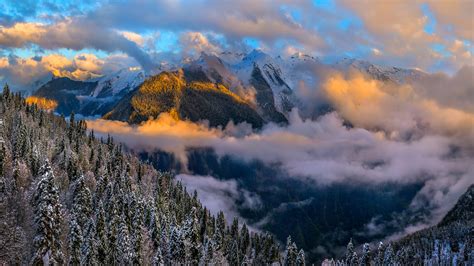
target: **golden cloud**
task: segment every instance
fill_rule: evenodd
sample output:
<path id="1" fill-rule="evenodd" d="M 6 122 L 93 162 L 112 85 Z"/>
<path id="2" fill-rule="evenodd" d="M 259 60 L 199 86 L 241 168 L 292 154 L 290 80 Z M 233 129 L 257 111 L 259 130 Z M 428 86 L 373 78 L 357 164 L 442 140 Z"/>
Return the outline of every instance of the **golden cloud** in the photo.
<path id="1" fill-rule="evenodd" d="M 30 105 L 36 104 L 35 105 L 39 108 L 48 111 L 54 111 L 58 105 L 58 103 L 54 100 L 41 97 L 31 96 L 26 98 L 26 103 Z"/>

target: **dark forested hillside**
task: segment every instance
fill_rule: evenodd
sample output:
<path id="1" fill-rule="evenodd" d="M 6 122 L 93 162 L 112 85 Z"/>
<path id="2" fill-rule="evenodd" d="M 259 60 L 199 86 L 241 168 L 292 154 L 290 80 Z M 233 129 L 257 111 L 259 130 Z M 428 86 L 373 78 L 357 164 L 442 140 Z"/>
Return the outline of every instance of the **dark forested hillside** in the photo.
<path id="1" fill-rule="evenodd" d="M 180 182 L 175 182 L 170 174 L 158 172 L 151 166 L 140 162 L 137 158 L 122 151 L 122 147 L 109 138 L 105 140 L 95 138 L 93 132 L 88 133 L 84 121 L 75 121 L 72 114 L 69 121 L 28 104 L 18 95 L 11 94 L 6 86 L 0 96 L 1 134 L 2 139 L 0 157 L 0 264 L 70 264 L 74 265 L 153 264 L 224 264 L 237 265 L 244 264 L 261 265 L 282 262 L 292 265 L 304 264 L 304 252 L 297 250 L 296 245 L 288 240 L 286 256 L 282 256 L 278 245 L 270 235 L 250 232 L 246 225 L 235 220 L 228 226 L 222 212 L 215 217 L 198 201 L 196 194 L 189 194 Z"/>
<path id="2" fill-rule="evenodd" d="M 180 119 L 188 119 L 194 122 L 204 120 L 208 120 L 210 125 L 214 127 L 219 126 L 226 126 L 231 120 L 237 123 L 246 122 L 250 123 L 253 127 L 258 128 L 262 126 L 264 122 L 253 106 L 221 84 L 211 82 L 202 70 L 187 69 L 172 72 L 163 72 L 148 79 L 137 88 L 121 99 L 113 109 L 103 117 L 107 119 L 126 121 L 132 123 L 139 123 L 147 120 L 151 117 L 156 119 L 162 112 L 167 112 Z"/>
<path id="3" fill-rule="evenodd" d="M 325 260 L 323 265 L 474 265 L 474 210 L 473 206 L 474 202 L 474 185 L 471 185 L 461 197 L 456 204 L 437 225 L 423 230 L 418 231 L 392 243 L 385 245 L 381 242 L 373 251 L 368 243 L 364 244 L 359 255 L 355 250 L 352 240 L 348 244 L 345 257 L 337 261 L 331 260 Z"/>

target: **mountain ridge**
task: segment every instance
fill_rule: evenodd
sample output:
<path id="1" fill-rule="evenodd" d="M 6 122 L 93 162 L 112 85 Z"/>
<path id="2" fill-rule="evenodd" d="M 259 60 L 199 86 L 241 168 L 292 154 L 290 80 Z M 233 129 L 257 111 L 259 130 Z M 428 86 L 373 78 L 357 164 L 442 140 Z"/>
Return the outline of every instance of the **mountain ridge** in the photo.
<path id="1" fill-rule="evenodd" d="M 175 72 L 183 69 L 189 79 L 217 84 L 212 93 L 205 93 L 201 90 L 186 90 L 184 96 L 193 97 L 207 107 L 199 109 L 194 105 L 185 105 L 194 107 L 181 114 L 181 118 L 189 118 L 193 121 L 202 120 L 208 120 L 212 126 L 225 126 L 228 121 L 241 122 L 248 122 L 255 127 L 260 127 L 263 122 L 287 123 L 289 114 L 294 107 L 301 110 L 306 108 L 296 96 L 300 81 L 304 81 L 308 87 L 314 85 L 319 77 L 300 71 L 301 66 L 306 64 L 329 67 L 339 71 L 348 71 L 355 69 L 373 78 L 387 82 L 401 83 L 417 79 L 425 74 L 417 70 L 378 66 L 366 61 L 346 58 L 329 65 L 316 57 L 298 53 L 288 58 L 279 57 L 273 57 L 260 50 L 254 50 L 248 54 L 240 53 L 224 52 L 219 54 L 208 54 L 204 52 L 196 59 L 186 59 L 179 65 L 158 71 L 155 76 L 165 72 Z M 56 112 L 68 116 L 72 111 L 87 116 L 104 117 L 110 119 L 118 119 L 124 121 L 141 122 L 151 114 L 142 109 L 142 114 L 131 120 L 119 115 L 113 115 L 114 110 L 126 111 L 130 115 L 131 111 L 125 107 L 126 101 L 132 99 L 132 95 L 146 80 L 154 78 L 138 68 L 126 68 L 106 76 L 86 81 L 68 81 L 88 90 L 77 91 L 66 86 L 56 78 L 51 80 L 37 90 L 33 95 L 55 100 L 59 103 Z M 241 99 L 247 103 L 245 107 L 249 120 L 240 115 L 235 116 L 237 111 L 227 113 L 228 117 L 223 117 L 212 105 L 219 106 L 226 103 L 228 108 L 242 110 L 242 103 Z M 151 111 L 152 116 L 157 117 L 157 112 Z M 252 114 L 255 110 L 260 118 Z M 229 107 L 236 103 L 237 107 Z M 184 100 L 189 104 L 193 101 Z M 222 91 L 221 86 L 227 88 Z"/>

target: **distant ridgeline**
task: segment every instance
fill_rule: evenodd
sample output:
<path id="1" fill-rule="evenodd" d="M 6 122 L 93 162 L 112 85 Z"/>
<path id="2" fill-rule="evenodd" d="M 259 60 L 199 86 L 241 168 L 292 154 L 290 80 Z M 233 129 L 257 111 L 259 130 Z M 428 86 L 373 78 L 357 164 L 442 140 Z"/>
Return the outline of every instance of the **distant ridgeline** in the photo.
<path id="1" fill-rule="evenodd" d="M 377 250 L 372 251 L 369 244 L 364 244 L 359 255 L 355 250 L 352 240 L 348 243 L 345 257 L 339 260 L 329 259 L 324 260 L 322 264 L 327 266 L 338 265 L 448 265 L 474 265 L 474 185 L 471 185 L 465 194 L 463 194 L 454 207 L 443 219 L 438 225 L 416 232 L 407 236 L 396 242 L 385 245 L 380 241 Z"/>
<path id="2" fill-rule="evenodd" d="M 298 251 L 295 244 L 289 241 L 287 253 L 283 251 L 273 237 L 267 234 L 250 232 L 247 226 L 236 219 L 228 226 L 222 211 L 215 217 L 199 201 L 196 193 L 190 195 L 180 182 L 175 182 L 170 174 L 156 171 L 153 167 L 122 151 L 121 145 L 114 143 L 110 137 L 105 140 L 95 138 L 93 132 L 87 134 L 85 121 L 75 121 L 73 114 L 68 122 L 63 118 L 38 108 L 37 102 L 27 103 L 19 94 L 13 95 L 6 86 L 0 95 L 1 135 L 4 141 L 0 148 L 0 265 L 34 264 L 107 265 L 155 264 L 160 265 L 263 265 L 276 264 L 304 265 L 304 251 Z"/>

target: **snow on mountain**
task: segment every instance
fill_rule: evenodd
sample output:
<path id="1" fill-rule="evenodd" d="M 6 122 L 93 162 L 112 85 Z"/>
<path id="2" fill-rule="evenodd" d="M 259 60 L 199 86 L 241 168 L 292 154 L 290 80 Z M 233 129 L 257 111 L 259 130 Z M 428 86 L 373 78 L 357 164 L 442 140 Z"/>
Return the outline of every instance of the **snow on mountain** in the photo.
<path id="1" fill-rule="evenodd" d="M 64 99 L 59 99 L 59 103 L 78 102 L 78 110 L 100 115 L 109 111 L 130 92 L 135 89 L 149 77 L 156 75 L 163 71 L 177 70 L 181 68 L 196 68 L 204 73 L 211 82 L 222 84 L 255 107 L 264 120 L 278 123 L 284 122 L 292 108 L 297 107 L 301 110 L 314 108 L 314 106 L 306 106 L 297 94 L 306 90 L 316 88 L 323 77 L 315 71 L 320 67 L 346 72 L 352 69 L 359 71 L 371 77 L 385 82 L 406 83 L 419 79 L 427 74 L 419 70 L 380 66 L 361 60 L 346 58 L 330 63 L 324 62 L 317 57 L 301 53 L 297 53 L 288 57 L 278 56 L 274 57 L 259 50 L 254 50 L 249 53 L 224 52 L 210 55 L 203 52 L 198 59 L 186 58 L 177 63 L 162 62 L 159 68 L 150 73 L 146 73 L 140 68 L 125 68 L 102 77 L 80 82 L 96 84 L 91 91 L 78 93 L 67 88 L 57 88 L 63 92 Z M 44 83 L 49 84 L 56 88 L 56 83 L 48 77 L 49 81 L 45 80 L 40 81 L 38 87 Z"/>
<path id="2" fill-rule="evenodd" d="M 131 67 L 122 69 L 112 74 L 104 76 L 98 80 L 98 84 L 91 96 L 98 98 L 102 98 L 112 96 L 125 94 L 131 90 L 132 90 L 142 83 L 146 78 L 145 73 L 141 68 L 137 67 Z"/>
<path id="3" fill-rule="evenodd" d="M 228 51 L 226 51 L 219 54 L 218 57 L 229 64 L 236 64 L 240 62 L 247 54 L 245 53 L 240 53 Z"/>
<path id="4" fill-rule="evenodd" d="M 427 74 L 419 70 L 413 69 L 406 69 L 395 67 L 380 66 L 371 63 L 367 61 L 350 58 L 343 58 L 335 63 L 333 66 L 336 70 L 347 71 L 353 69 L 357 70 L 374 78 L 384 81 L 392 81 L 400 84 L 408 82 L 418 79 Z"/>
<path id="5" fill-rule="evenodd" d="M 272 90 L 276 109 L 281 113 L 286 114 L 297 104 L 295 95 L 291 88 L 286 82 L 291 79 L 288 76 L 289 72 L 286 66 L 287 64 L 281 60 L 277 60 L 260 50 L 254 50 L 244 57 L 242 59 L 239 63 L 231 65 L 230 67 L 237 77 L 244 82 L 248 86 L 254 72 L 254 68 L 258 68 L 263 77 Z"/>

